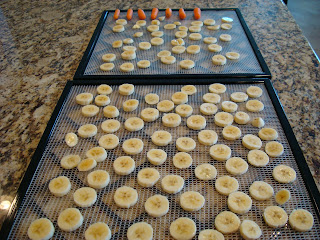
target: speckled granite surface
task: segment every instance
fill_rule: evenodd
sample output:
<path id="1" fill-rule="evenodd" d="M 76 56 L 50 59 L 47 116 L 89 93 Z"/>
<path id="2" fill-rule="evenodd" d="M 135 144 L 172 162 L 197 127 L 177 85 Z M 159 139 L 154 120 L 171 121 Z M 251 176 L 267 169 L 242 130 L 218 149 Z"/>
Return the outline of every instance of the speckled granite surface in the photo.
<path id="1" fill-rule="evenodd" d="M 14 0 L 0 2 L 0 133 L 0 203 L 6 200 L 12 201 L 22 178 L 67 80 L 72 78 L 100 17 L 102 11 L 106 9 L 149 8 L 156 7 L 160 8 L 199 7 L 239 7 L 273 75 L 272 81 L 278 93 L 295 134 L 310 167 L 312 173 L 319 187 L 320 181 L 320 140 L 319 136 L 320 102 L 319 63 L 313 53 L 302 33 L 294 21 L 286 6 L 279 0 L 256 0 L 252 1 L 238 0 L 190 1 L 192 0 L 176 1 L 169 0 L 161 1 L 98 1 L 94 0 L 84 1 L 73 0 L 67 1 L 23 1 Z M 0 204 L 0 225 L 7 211 Z"/>

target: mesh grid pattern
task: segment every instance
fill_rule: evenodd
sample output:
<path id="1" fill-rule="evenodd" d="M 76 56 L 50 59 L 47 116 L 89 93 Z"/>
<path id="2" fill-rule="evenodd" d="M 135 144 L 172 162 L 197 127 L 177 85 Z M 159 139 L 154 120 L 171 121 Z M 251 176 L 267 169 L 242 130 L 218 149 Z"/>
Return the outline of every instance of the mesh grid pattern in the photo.
<path id="1" fill-rule="evenodd" d="M 109 172 L 111 180 L 107 187 L 97 191 L 98 201 L 91 207 L 79 209 L 84 217 L 84 224 L 74 232 L 62 232 L 57 225 L 58 214 L 64 209 L 75 206 L 72 195 L 78 188 L 87 186 L 86 181 L 87 172 L 80 172 L 76 169 L 66 170 L 60 166 L 60 159 L 67 154 L 79 154 L 83 159 L 87 150 L 98 145 L 98 139 L 104 134 L 99 126 L 104 120 L 102 108 L 97 116 L 90 118 L 86 118 L 81 115 L 81 106 L 75 103 L 76 95 L 83 92 L 90 92 L 96 96 L 96 86 L 87 86 L 73 86 L 58 116 L 47 146 L 40 161 L 18 212 L 8 239 L 27 239 L 27 229 L 32 221 L 41 217 L 47 217 L 54 223 L 55 229 L 54 239 L 84 239 L 84 233 L 90 224 L 100 221 L 106 222 L 112 231 L 112 239 L 126 239 L 126 232 L 129 226 L 136 222 L 145 221 L 152 225 L 154 230 L 154 239 L 171 239 L 169 231 L 170 223 L 177 218 L 185 216 L 194 220 L 197 227 L 197 233 L 195 239 L 201 230 L 214 228 L 214 220 L 219 211 L 228 210 L 227 197 L 219 194 L 214 188 L 215 180 L 206 182 L 197 179 L 194 175 L 195 167 L 203 163 L 211 163 L 217 168 L 218 176 L 229 175 L 225 168 L 225 162 L 219 162 L 212 159 L 209 154 L 209 146 L 200 145 L 197 139 L 198 131 L 189 129 L 186 125 L 186 118 L 182 118 L 181 126 L 174 128 L 164 127 L 161 122 L 161 118 L 151 123 L 145 123 L 145 127 L 141 130 L 136 132 L 128 132 L 123 126 L 125 120 L 129 117 L 138 115 L 143 108 L 150 107 L 143 100 L 147 93 L 154 92 L 159 94 L 160 100 L 171 99 L 172 94 L 181 89 L 182 85 L 160 86 L 135 86 L 135 92 L 130 96 L 122 96 L 118 94 L 118 86 L 111 86 L 114 90 L 110 96 L 112 105 L 117 106 L 120 111 L 120 115 L 117 119 L 121 122 L 121 127 L 115 134 L 120 138 L 120 145 L 113 150 L 108 150 L 108 157 L 106 161 L 98 163 L 95 169 L 103 169 Z M 277 205 L 274 198 L 266 201 L 257 201 L 253 199 L 252 209 L 244 215 L 238 215 L 241 220 L 250 219 L 254 221 L 261 227 L 263 234 L 262 239 L 317 239 L 320 228 L 319 220 L 314 209 L 284 133 L 268 94 L 263 84 L 256 83 L 263 89 L 263 95 L 259 98 L 265 105 L 264 111 L 257 113 L 249 113 L 251 118 L 258 117 L 265 119 L 266 127 L 271 127 L 277 130 L 279 134 L 278 140 L 284 145 L 284 154 L 280 157 L 270 159 L 270 163 L 266 167 L 258 168 L 250 166 L 248 172 L 243 175 L 234 177 L 239 181 L 239 191 L 249 194 L 249 186 L 255 181 L 262 180 L 273 186 L 275 192 L 283 188 L 289 189 L 291 193 L 291 200 L 283 206 L 289 215 L 294 208 L 304 208 L 312 213 L 315 220 L 313 229 L 309 232 L 301 233 L 292 230 L 288 223 L 283 228 L 273 229 L 265 224 L 262 217 L 265 206 Z M 137 184 L 136 175 L 143 167 L 154 167 L 160 172 L 161 178 L 169 174 L 176 174 L 182 176 L 185 180 L 185 185 L 182 191 L 175 195 L 166 194 L 161 189 L 159 180 L 153 188 L 142 188 Z M 121 146 L 124 141 L 135 136 L 143 140 L 145 149 L 139 154 L 132 157 L 136 162 L 136 168 L 134 172 L 127 176 L 116 175 L 112 166 L 113 162 L 117 157 L 126 155 L 122 150 Z M 193 158 L 193 165 L 187 169 L 178 169 L 173 166 L 172 159 L 177 152 L 174 142 L 179 136 L 188 136 L 196 140 L 197 145 L 194 151 L 190 153 Z M 150 217 L 144 210 L 144 203 L 146 199 L 155 194 L 161 194 L 168 197 L 170 204 L 170 210 L 165 216 L 158 218 Z M 132 187 L 138 191 L 139 197 L 138 203 L 129 209 L 119 209 L 113 201 L 113 194 L 117 188 L 124 185 Z M 179 205 L 179 197 L 183 192 L 191 190 L 200 192 L 206 199 L 204 207 L 199 211 L 191 213 L 183 210 Z M 69 148 L 64 141 L 65 134 L 69 132 L 76 132 L 80 125 L 92 123 L 98 126 L 98 135 L 89 139 L 79 139 L 79 143 L 74 148 Z M 248 150 L 241 145 L 241 140 L 231 141 L 224 140 L 222 136 L 222 128 L 214 124 L 213 116 L 206 116 L 207 124 L 206 129 L 215 130 L 218 134 L 218 143 L 227 144 L 232 150 L 232 157 L 240 157 L 247 159 Z M 55 197 L 48 190 L 49 180 L 61 175 L 66 176 L 71 180 L 72 188 L 68 195 L 61 198 Z M 297 180 L 291 184 L 281 184 L 275 181 L 272 176 L 272 169 L 280 163 L 288 165 L 295 169 L 297 173 Z M 161 148 L 167 152 L 168 158 L 162 166 L 152 166 L 146 158 L 146 152 L 153 148 Z M 165 147 L 157 147 L 151 141 L 150 137 L 153 132 L 160 129 L 166 130 L 172 133 L 173 142 Z M 202 95 L 208 92 L 208 85 L 197 86 L 197 94 L 190 96 L 188 104 L 192 106 L 194 110 L 193 114 L 199 114 L 199 106 L 202 102 Z M 245 92 L 249 84 L 226 84 L 227 92 L 221 95 L 221 101 L 228 100 L 231 93 L 237 91 Z M 123 101 L 132 98 L 138 99 L 140 103 L 138 109 L 131 113 L 124 112 L 121 108 Z M 246 134 L 258 134 L 258 129 L 248 125 L 240 125 L 233 123 L 242 130 L 242 136 Z M 241 239 L 239 232 L 228 235 L 228 239 Z M 245 111 L 245 103 L 239 103 L 239 110 Z M 221 104 L 217 105 L 221 112 Z M 263 141 L 263 149 L 267 141 Z"/>
<path id="2" fill-rule="evenodd" d="M 146 29 L 150 22 L 151 11 L 146 11 L 147 18 L 147 25 L 137 30 L 131 28 L 138 19 L 136 10 L 133 15 L 133 19 L 125 26 L 125 31 L 121 33 L 113 33 L 112 29 L 115 23 L 111 12 L 108 16 L 87 66 L 84 75 L 135 75 L 158 74 L 236 74 L 241 73 L 262 74 L 263 72 L 255 54 L 238 18 L 237 13 L 233 10 L 211 10 L 209 11 L 202 11 L 202 20 L 209 18 L 215 19 L 217 24 L 221 24 L 221 18 L 226 16 L 234 19 L 233 26 L 231 30 L 209 30 L 203 25 L 201 33 L 203 37 L 215 36 L 218 40 L 217 44 L 221 45 L 223 49 L 220 53 L 214 53 L 209 51 L 207 45 L 202 40 L 198 41 L 189 40 L 188 37 L 184 38 L 186 47 L 195 44 L 201 46 L 201 52 L 195 55 L 186 53 L 180 54 L 173 54 L 176 58 L 176 62 L 170 65 L 162 64 L 156 55 L 159 51 L 166 50 L 172 51 L 171 39 L 175 39 L 175 32 L 178 31 L 178 27 L 174 30 L 167 30 L 162 27 L 166 24 L 179 21 L 185 26 L 189 27 L 193 19 L 193 12 L 187 12 L 187 18 L 181 21 L 178 17 L 178 13 L 174 11 L 170 19 L 160 23 L 160 30 L 164 32 L 164 44 L 160 46 L 152 46 L 150 50 L 140 50 L 138 47 L 139 42 L 150 41 L 152 37 L 150 32 Z M 137 58 L 131 61 L 135 65 L 135 70 L 129 73 L 124 73 L 120 71 L 120 65 L 126 61 L 121 58 L 122 48 L 116 49 L 112 48 L 112 43 L 117 40 L 122 40 L 126 38 L 132 38 L 135 42 L 129 45 L 137 47 Z M 241 55 L 239 60 L 227 60 L 227 64 L 223 66 L 214 66 L 211 59 L 213 55 L 220 54 L 224 55 L 228 52 L 237 52 Z M 115 67 L 112 71 L 106 72 L 101 71 L 99 67 L 103 63 L 102 56 L 107 53 L 112 53 L 116 54 Z M 195 63 L 195 67 L 190 70 L 180 69 L 179 62 L 185 59 L 192 59 Z M 148 60 L 152 63 L 150 67 L 146 69 L 139 69 L 136 63 L 141 60 Z M 232 42 L 223 42 L 219 40 L 219 36 L 224 33 L 232 35 Z M 139 38 L 133 38 L 133 34 L 141 30 L 144 34 Z M 126 11 L 120 13 L 120 18 L 125 18 Z M 159 11 L 159 16 L 163 16 L 164 12 Z"/>

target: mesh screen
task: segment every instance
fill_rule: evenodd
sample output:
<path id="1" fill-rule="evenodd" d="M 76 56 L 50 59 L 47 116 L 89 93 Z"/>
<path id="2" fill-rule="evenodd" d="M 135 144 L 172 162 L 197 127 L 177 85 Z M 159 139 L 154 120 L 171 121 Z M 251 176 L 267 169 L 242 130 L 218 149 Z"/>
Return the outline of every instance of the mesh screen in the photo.
<path id="1" fill-rule="evenodd" d="M 181 89 L 181 85 L 161 86 L 135 86 L 135 92 L 130 96 L 122 96 L 118 94 L 118 86 L 112 86 L 114 90 L 110 96 L 112 105 L 117 106 L 120 111 L 120 115 L 117 119 L 121 122 L 121 127 L 115 134 L 120 138 L 120 145 L 113 150 L 108 150 L 108 157 L 106 161 L 98 163 L 95 169 L 103 169 L 109 172 L 111 180 L 108 186 L 103 189 L 97 191 L 98 201 L 91 207 L 79 209 L 84 217 L 84 223 L 80 228 L 72 232 L 62 232 L 57 225 L 58 215 L 63 209 L 76 206 L 73 200 L 73 194 L 78 188 L 87 186 L 86 181 L 87 172 L 80 172 L 76 169 L 66 170 L 60 166 L 60 159 L 67 154 L 78 154 L 85 159 L 85 152 L 91 148 L 98 145 L 98 139 L 104 134 L 99 126 L 105 120 L 101 106 L 98 116 L 90 118 L 83 117 L 80 110 L 81 106 L 76 104 L 75 99 L 76 95 L 83 92 L 89 92 L 97 96 L 95 85 L 73 86 L 58 116 L 47 145 L 24 198 L 14 222 L 9 239 L 27 239 L 27 229 L 32 221 L 41 217 L 47 217 L 54 223 L 55 229 L 54 239 L 84 239 L 84 233 L 90 224 L 100 221 L 107 223 L 112 231 L 112 239 L 126 239 L 126 233 L 129 226 L 136 222 L 145 221 L 152 225 L 154 230 L 154 239 L 170 239 L 169 226 L 172 221 L 183 216 L 189 217 L 195 221 L 197 228 L 197 236 L 201 230 L 214 228 L 214 220 L 219 211 L 228 210 L 227 197 L 220 194 L 214 189 L 215 179 L 207 182 L 196 179 L 194 172 L 195 167 L 203 163 L 211 163 L 217 168 L 218 176 L 229 175 L 225 168 L 225 162 L 219 162 L 212 159 L 209 154 L 209 147 L 199 144 L 197 137 L 198 131 L 189 129 L 186 125 L 186 118 L 182 118 L 181 126 L 174 128 L 168 128 L 163 126 L 160 118 L 154 122 L 146 123 L 142 130 L 135 132 L 130 132 L 124 129 L 123 124 L 128 117 L 139 115 L 140 111 L 149 106 L 144 101 L 144 96 L 148 93 L 153 92 L 159 94 L 160 100 L 171 99 L 172 94 Z M 264 168 L 256 168 L 250 165 L 248 172 L 243 175 L 234 177 L 239 181 L 239 191 L 249 194 L 249 187 L 254 181 L 261 180 L 267 182 L 273 187 L 275 192 L 283 188 L 289 189 L 292 197 L 283 207 L 289 215 L 294 208 L 305 208 L 313 214 L 315 220 L 313 229 L 309 232 L 303 233 L 295 232 L 287 223 L 283 228 L 273 229 L 266 225 L 262 216 L 264 209 L 268 206 L 277 205 L 274 198 L 266 201 L 257 201 L 253 199 L 252 209 L 246 214 L 238 215 L 241 220 L 250 219 L 256 222 L 261 228 L 263 232 L 262 239 L 317 239 L 320 228 L 320 224 L 283 130 L 264 85 L 257 83 L 263 90 L 263 94 L 260 98 L 266 108 L 260 113 L 249 113 L 251 118 L 262 116 L 266 123 L 266 127 L 271 127 L 277 130 L 279 134 L 278 140 L 284 145 L 284 154 L 280 157 L 270 159 L 270 163 Z M 148 188 L 140 187 L 137 183 L 136 178 L 137 172 L 145 167 L 154 167 L 160 172 L 161 178 L 169 174 L 176 174 L 182 176 L 185 180 L 185 186 L 180 193 L 173 195 L 167 194 L 161 190 L 159 180 L 154 187 Z M 143 140 L 145 145 L 143 151 L 132 158 L 136 161 L 136 168 L 134 172 L 127 176 L 116 175 L 112 166 L 113 162 L 117 157 L 126 155 L 122 150 L 121 146 L 125 139 L 137 137 Z M 197 144 L 196 148 L 190 153 L 193 158 L 192 166 L 187 169 L 178 169 L 173 166 L 172 159 L 177 152 L 174 142 L 179 136 L 188 136 L 194 139 Z M 170 204 L 170 210 L 166 215 L 159 218 L 150 217 L 144 210 L 144 204 L 147 198 L 155 194 L 161 194 L 168 197 Z M 138 203 L 129 209 L 119 209 L 113 201 L 113 193 L 119 187 L 124 185 L 132 187 L 138 191 L 139 197 Z M 192 213 L 184 211 L 179 204 L 179 197 L 183 192 L 191 190 L 198 191 L 205 197 L 206 203 L 202 209 Z M 80 125 L 92 123 L 98 126 L 98 134 L 94 137 L 87 139 L 79 139 L 79 143 L 74 148 L 69 148 L 64 141 L 65 134 L 69 132 L 76 132 Z M 224 140 L 222 136 L 222 128 L 214 124 L 213 116 L 206 116 L 207 124 L 206 129 L 211 129 L 216 131 L 219 137 L 218 142 L 229 146 L 232 150 L 232 157 L 241 157 L 246 160 L 249 149 L 242 147 L 241 140 L 231 141 Z M 272 169 L 280 163 L 294 167 L 297 173 L 297 180 L 291 184 L 280 184 L 272 178 Z M 53 196 L 48 189 L 49 180 L 61 175 L 66 176 L 71 180 L 72 190 L 65 196 L 61 198 Z M 166 130 L 172 133 L 173 142 L 165 147 L 158 147 L 152 143 L 150 137 L 154 131 L 161 129 Z M 167 152 L 168 158 L 162 166 L 152 166 L 146 158 L 146 153 L 153 148 L 161 148 Z M 197 86 L 198 93 L 189 97 L 189 103 L 194 109 L 193 114 L 200 114 L 199 106 L 202 102 L 202 95 L 208 92 L 208 85 Z M 230 99 L 230 93 L 237 91 L 245 92 L 249 84 L 226 84 L 227 92 L 221 95 L 221 101 Z M 138 99 L 140 103 L 138 109 L 130 113 L 124 112 L 121 107 L 123 101 L 132 98 Z M 250 125 L 240 125 L 233 123 L 241 129 L 243 135 L 251 133 L 257 135 L 258 129 Z M 241 234 L 237 233 L 228 235 L 228 239 L 239 239 Z M 245 111 L 245 103 L 239 103 L 239 110 Z M 220 112 L 222 104 L 218 104 Z M 263 149 L 267 141 L 263 141 Z"/>

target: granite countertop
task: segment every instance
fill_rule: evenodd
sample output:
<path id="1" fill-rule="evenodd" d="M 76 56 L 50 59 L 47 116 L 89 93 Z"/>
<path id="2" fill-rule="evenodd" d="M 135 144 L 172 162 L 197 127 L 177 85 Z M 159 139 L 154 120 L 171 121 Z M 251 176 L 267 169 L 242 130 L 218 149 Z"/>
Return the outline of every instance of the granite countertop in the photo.
<path id="1" fill-rule="evenodd" d="M 153 7 L 164 8 L 168 7 L 175 8 L 181 7 L 190 8 L 198 7 L 205 8 L 236 7 L 240 9 L 271 71 L 273 83 L 298 141 L 317 184 L 320 190 L 320 141 L 319 134 L 320 102 L 319 63 L 308 43 L 286 7 L 280 0 L 255 0 L 251 1 L 243 0 L 235 0 L 193 1 L 189 0 L 179 1 L 166 0 L 162 1 L 99 1 L 95 0 L 83 1 L 74 0 L 66 1 L 32 1 L 6 0 L 0 2 L 0 112 L 1 116 L 0 123 L 0 191 L 0 223 L 1 225 L 8 208 L 14 198 L 22 178 L 42 135 L 55 106 L 67 81 L 72 79 L 78 65 L 104 9 L 117 9 L 140 8 L 149 9 Z"/>

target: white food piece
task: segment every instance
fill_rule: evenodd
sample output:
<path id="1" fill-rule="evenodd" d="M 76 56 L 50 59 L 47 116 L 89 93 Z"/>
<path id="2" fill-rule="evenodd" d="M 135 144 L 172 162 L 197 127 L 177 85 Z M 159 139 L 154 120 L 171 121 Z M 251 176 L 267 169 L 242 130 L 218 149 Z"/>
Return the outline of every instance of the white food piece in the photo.
<path id="1" fill-rule="evenodd" d="M 174 103 L 172 101 L 168 100 L 162 100 L 164 101 L 160 101 L 157 105 L 157 109 L 161 112 L 169 112 L 173 110 L 174 108 Z"/>
<path id="2" fill-rule="evenodd" d="M 214 144 L 216 144 L 217 140 L 218 140 L 218 136 L 216 132 L 212 130 L 203 130 L 198 133 L 198 139 L 199 143 L 203 144 L 204 145 L 210 146 Z"/>
<path id="3" fill-rule="evenodd" d="M 275 196 L 275 201 L 280 205 L 282 205 L 286 203 L 286 202 L 290 200 L 291 196 L 290 191 L 286 189 L 282 189 L 278 191 Z"/>
<path id="4" fill-rule="evenodd" d="M 116 55 L 112 53 L 106 53 L 108 54 L 104 54 L 102 57 L 102 59 L 103 61 L 109 63 L 107 62 L 112 62 L 116 59 Z"/>
<path id="5" fill-rule="evenodd" d="M 97 106 L 93 105 L 85 105 L 87 106 L 83 106 L 81 109 L 81 112 L 83 116 L 87 117 L 91 117 L 96 116 L 99 112 L 99 108 Z"/>
<path id="6" fill-rule="evenodd" d="M 222 55 L 214 55 L 212 58 L 212 63 L 215 65 L 222 66 L 220 65 L 225 65 L 227 61 L 225 57 Z"/>
<path id="7" fill-rule="evenodd" d="M 144 206 L 147 213 L 151 216 L 156 217 L 160 217 L 165 215 L 169 210 L 169 202 L 167 197 L 158 194 L 152 196 L 147 199 Z"/>
<path id="8" fill-rule="evenodd" d="M 262 167 L 266 166 L 269 162 L 269 156 L 264 152 L 260 150 L 250 150 L 247 157 L 249 163 L 254 166 L 257 167 Z"/>
<path id="9" fill-rule="evenodd" d="M 131 84 L 125 83 L 127 84 L 123 84 L 119 86 L 119 94 L 121 95 L 128 96 L 126 95 L 131 95 L 134 91 L 134 86 L 135 85 Z"/>
<path id="10" fill-rule="evenodd" d="M 236 103 L 229 101 L 223 101 L 221 105 L 222 110 L 226 112 L 236 112 L 238 108 L 238 105 Z"/>
<path id="11" fill-rule="evenodd" d="M 184 180 L 181 176 L 175 175 L 167 175 L 162 179 L 161 184 L 162 190 L 166 192 L 167 193 L 171 194 L 175 194 L 179 192 L 183 189 L 184 185 Z"/>
<path id="12" fill-rule="evenodd" d="M 233 141 L 240 138 L 241 136 L 241 131 L 238 127 L 230 125 L 231 126 L 227 126 L 223 128 L 222 134 L 224 139 Z"/>
<path id="13" fill-rule="evenodd" d="M 252 205 L 252 199 L 246 194 L 242 192 L 237 191 L 237 192 L 230 193 L 228 197 L 228 208 L 233 212 L 239 214 L 244 214 L 248 212 L 251 209 Z"/>
<path id="14" fill-rule="evenodd" d="M 65 141 L 66 143 L 69 147 L 73 147 L 77 145 L 78 141 L 78 136 L 74 133 L 67 133 L 65 137 Z"/>
<path id="15" fill-rule="evenodd" d="M 237 111 L 235 115 L 234 116 L 234 121 L 238 124 L 242 125 L 246 124 L 250 121 L 250 117 L 247 113 L 240 111 L 238 113 Z"/>
<path id="16" fill-rule="evenodd" d="M 129 156 L 120 156 L 122 157 L 118 157 L 113 163 L 113 168 L 116 174 L 121 175 L 128 175 L 134 171 L 135 167 L 135 161 Z"/>
<path id="17" fill-rule="evenodd" d="M 183 169 L 189 168 L 192 164 L 193 160 L 189 153 L 183 152 L 179 152 L 175 154 L 173 158 L 173 164 L 176 168 Z"/>
<path id="18" fill-rule="evenodd" d="M 88 158 L 83 160 L 78 164 L 78 166 L 77 167 L 79 171 L 87 171 L 92 170 L 95 166 L 96 168 L 97 162 L 92 158 Z"/>
<path id="19" fill-rule="evenodd" d="M 49 186 L 48 187 L 51 193 L 55 196 L 60 197 L 64 196 L 68 194 L 71 188 L 71 184 L 69 178 L 68 178 L 64 176 L 60 176 L 58 177 L 53 179 L 49 182 Z"/>
<path id="20" fill-rule="evenodd" d="M 233 122 L 233 115 L 229 114 L 231 113 L 223 112 L 219 112 L 214 116 L 214 120 L 216 125 L 221 127 L 225 127 L 231 125 Z"/>
<path id="21" fill-rule="evenodd" d="M 62 168 L 66 169 L 70 169 L 74 168 L 80 163 L 81 159 L 79 155 L 67 155 L 63 157 L 60 162 Z"/>
<path id="22" fill-rule="evenodd" d="M 115 106 L 109 105 L 105 107 L 104 106 L 103 112 L 104 116 L 108 118 L 114 118 L 119 116 L 119 114 L 120 114 L 118 109 Z"/>
<path id="23" fill-rule="evenodd" d="M 200 115 L 190 115 L 192 116 L 188 117 L 187 122 L 187 126 L 191 129 L 196 130 L 200 130 L 205 128 L 206 126 L 206 121 L 205 117 L 204 117 Z"/>
<path id="24" fill-rule="evenodd" d="M 104 95 L 97 95 L 95 98 L 95 104 L 98 106 L 105 106 L 109 104 L 110 102 L 110 98 L 108 96 Z"/>
<path id="25" fill-rule="evenodd" d="M 259 128 L 263 127 L 265 124 L 264 120 L 260 117 L 256 117 L 258 118 L 254 118 L 251 123 L 252 125 L 253 126 Z"/>
<path id="26" fill-rule="evenodd" d="M 138 184 L 143 187 L 150 187 L 154 186 L 159 179 L 160 178 L 160 174 L 159 171 L 154 168 L 144 168 L 138 172 L 137 177 Z"/>
<path id="27" fill-rule="evenodd" d="M 243 238 L 247 240 L 251 240 L 260 239 L 262 232 L 258 224 L 253 221 L 249 220 L 243 220 L 240 226 L 240 233 Z"/>
<path id="28" fill-rule="evenodd" d="M 214 159 L 218 161 L 224 161 L 228 160 L 231 156 L 231 149 L 227 145 L 221 144 L 216 144 L 210 147 L 210 156 Z"/>
<path id="29" fill-rule="evenodd" d="M 246 161 L 241 158 L 237 157 L 233 157 L 229 159 L 228 159 L 225 166 L 227 171 L 231 174 L 234 175 L 241 175 L 247 172 L 248 170 L 248 165 Z"/>
<path id="30" fill-rule="evenodd" d="M 215 84 L 211 84 L 209 87 L 209 91 L 212 93 L 218 94 L 222 94 L 226 92 L 226 86 L 222 84 L 218 83 L 213 83 Z"/>
<path id="31" fill-rule="evenodd" d="M 166 160 L 167 158 L 167 154 L 164 150 L 160 149 L 152 149 L 148 151 L 147 156 L 148 159 L 151 164 L 155 165 L 159 165 L 163 164 Z"/>
<path id="32" fill-rule="evenodd" d="M 144 144 L 142 140 L 137 138 L 133 138 L 125 140 L 122 146 L 123 151 L 128 154 L 130 155 L 134 155 L 138 154 L 143 151 Z"/>
<path id="33" fill-rule="evenodd" d="M 261 101 L 257 100 L 249 100 L 246 104 L 246 109 L 251 112 L 259 112 L 263 110 L 264 109 L 264 105 Z"/>
<path id="34" fill-rule="evenodd" d="M 76 96 L 76 100 L 77 104 L 81 105 L 85 106 L 83 105 L 87 105 L 91 103 L 92 103 L 93 99 L 93 95 L 90 93 L 81 93 Z"/>
<path id="35" fill-rule="evenodd" d="M 123 102 L 123 110 L 126 112 L 131 112 L 135 110 L 136 110 L 139 105 L 139 101 L 136 99 L 130 99 Z"/>
<path id="36" fill-rule="evenodd" d="M 111 231 L 108 225 L 102 222 L 96 222 L 98 223 L 91 224 L 87 229 L 85 232 L 85 239 L 88 240 L 102 240 L 100 239 L 106 240 L 110 240 L 111 238 Z"/>
<path id="37" fill-rule="evenodd" d="M 182 117 L 187 117 L 191 115 L 193 111 L 193 109 L 190 105 L 186 104 L 180 104 L 182 105 L 178 105 L 175 109 L 175 112 L 181 116 Z"/>
<path id="38" fill-rule="evenodd" d="M 222 176 L 217 179 L 215 183 L 215 187 L 216 189 L 220 194 L 228 196 L 229 194 L 238 190 L 239 186 L 238 180 L 233 177 L 227 176 Z"/>
<path id="39" fill-rule="evenodd" d="M 229 211 L 223 211 L 218 214 L 215 219 L 215 226 L 218 231 L 224 234 L 230 234 L 235 232 L 239 230 L 240 226 L 240 221 L 239 217 L 235 214 Z"/>
<path id="40" fill-rule="evenodd" d="M 205 203 L 205 199 L 199 192 L 193 191 L 187 191 L 189 192 L 184 192 L 180 197 L 180 206 L 185 210 L 191 212 L 197 211 L 201 209 L 204 205 Z"/>
<path id="41" fill-rule="evenodd" d="M 154 93 L 150 93 L 146 95 L 145 98 L 145 102 L 150 105 L 153 105 L 158 103 L 159 101 L 159 96 L 156 94 Z"/>
<path id="42" fill-rule="evenodd" d="M 101 123 L 101 130 L 102 128 L 103 132 L 108 133 L 113 133 L 119 130 L 121 125 L 119 121 L 117 121 L 119 120 L 109 119 Z"/>
<path id="43" fill-rule="evenodd" d="M 123 72 L 130 72 L 134 70 L 134 65 L 132 63 L 126 62 L 127 63 L 122 63 L 124 64 L 120 65 L 120 70 Z"/>
<path id="44" fill-rule="evenodd" d="M 196 142 L 191 138 L 187 137 L 181 137 L 176 140 L 176 147 L 178 151 L 187 152 L 194 150 L 196 146 Z"/>
<path id="45" fill-rule="evenodd" d="M 292 168 L 288 166 L 281 164 L 279 165 L 277 165 L 273 170 L 272 175 L 274 179 L 280 183 L 290 183 L 296 180 L 296 171 Z"/>
<path id="46" fill-rule="evenodd" d="M 159 118 L 159 111 L 155 108 L 146 108 L 142 110 L 140 114 L 141 118 L 146 122 L 150 122 L 154 121 Z"/>
<path id="47" fill-rule="evenodd" d="M 255 86 L 251 86 L 247 88 L 247 93 L 249 96 L 249 97 L 253 98 L 257 98 L 261 96 L 263 92 L 263 90 L 259 87 Z"/>
<path id="48" fill-rule="evenodd" d="M 73 231 L 77 229 L 82 225 L 83 221 L 83 217 L 79 210 L 75 208 L 66 208 L 68 209 L 64 209 L 59 215 L 58 218 L 57 223 L 60 229 L 64 231 L 69 232 Z"/>
<path id="49" fill-rule="evenodd" d="M 97 199 L 97 194 L 95 190 L 93 188 L 89 187 L 83 187 L 76 190 L 73 195 L 73 198 L 76 205 L 83 208 L 92 206 L 96 201 Z"/>
<path id="50" fill-rule="evenodd" d="M 267 206 L 269 207 L 265 208 L 263 215 L 263 217 L 267 225 L 273 228 L 279 228 L 285 226 L 288 220 L 288 216 L 284 209 L 280 208 L 282 207 L 274 206 Z"/>
<path id="51" fill-rule="evenodd" d="M 104 148 L 105 149 L 109 150 L 114 149 L 119 145 L 119 139 L 116 135 L 112 134 L 109 134 L 101 136 L 98 142 L 99 142 L 99 146 Z"/>
<path id="52" fill-rule="evenodd" d="M 195 222 L 189 218 L 184 217 L 180 217 L 171 223 L 170 228 L 170 234 L 174 239 L 179 240 L 190 240 L 195 236 L 197 228 Z"/>
<path id="53" fill-rule="evenodd" d="M 218 108 L 215 104 L 211 103 L 204 103 L 200 105 L 200 112 L 205 115 L 211 115 L 215 114 L 218 110 Z"/>
<path id="54" fill-rule="evenodd" d="M 107 157 L 107 153 L 105 149 L 101 147 L 94 147 L 90 149 L 86 152 L 86 157 L 91 158 L 93 158 L 96 162 L 100 162 L 104 161 Z"/>
<path id="55" fill-rule="evenodd" d="M 165 146 L 169 144 L 172 140 L 172 136 L 169 132 L 161 130 L 160 131 L 156 131 L 152 134 L 151 139 L 154 144 L 158 146 Z"/>
<path id="56" fill-rule="evenodd" d="M 93 171 L 87 175 L 87 181 L 89 186 L 96 189 L 101 189 L 105 187 L 109 184 L 110 180 L 110 176 L 108 172 L 104 170 L 96 170 L 94 171 Z"/>
<path id="57" fill-rule="evenodd" d="M 274 141 L 270 141 L 272 142 L 268 142 L 265 146 L 265 152 L 271 157 L 277 157 L 281 156 L 284 152 L 284 148 L 282 144 L 280 142 Z"/>
<path id="58" fill-rule="evenodd" d="M 114 200 L 117 206 L 121 208 L 129 208 L 136 204 L 138 200 L 138 194 L 136 190 L 130 187 L 126 186 L 122 186 L 117 189 L 114 194 Z"/>
<path id="59" fill-rule="evenodd" d="M 101 95 L 107 95 L 111 94 L 113 90 L 109 85 L 105 84 L 102 84 L 98 86 L 97 89 L 97 93 Z"/>
<path id="60" fill-rule="evenodd" d="M 289 216 L 289 223 L 292 228 L 297 231 L 302 232 L 310 231 L 312 228 L 314 223 L 314 219 L 311 213 L 308 211 L 304 209 L 294 209 Z"/>
<path id="61" fill-rule="evenodd" d="M 254 181 L 249 188 L 249 192 L 252 197 L 256 200 L 260 201 L 264 201 L 272 198 L 274 191 L 271 185 L 263 181 Z"/>
<path id="62" fill-rule="evenodd" d="M 33 221 L 30 225 L 27 232 L 28 236 L 31 240 L 46 240 L 51 239 L 55 231 L 55 229 L 52 223 L 49 219 L 45 218 L 41 218 Z"/>
<path id="63" fill-rule="evenodd" d="M 213 165 L 209 164 L 201 164 L 195 168 L 195 175 L 198 179 L 206 181 L 215 179 L 217 175 L 217 171 L 216 169 Z"/>
<path id="64" fill-rule="evenodd" d="M 252 150 L 255 149 L 260 149 L 262 145 L 262 142 L 260 138 L 252 134 L 249 134 L 245 135 L 242 139 L 242 145 L 248 149 Z"/>

